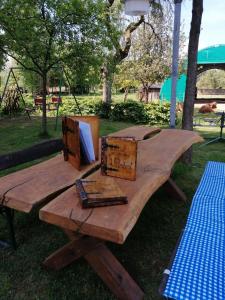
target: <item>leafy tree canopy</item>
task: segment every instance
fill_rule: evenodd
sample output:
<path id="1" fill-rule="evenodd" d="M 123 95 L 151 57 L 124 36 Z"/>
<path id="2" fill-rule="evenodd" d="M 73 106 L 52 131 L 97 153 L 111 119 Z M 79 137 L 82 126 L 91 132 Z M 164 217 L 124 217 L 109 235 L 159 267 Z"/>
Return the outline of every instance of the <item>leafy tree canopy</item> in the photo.
<path id="1" fill-rule="evenodd" d="M 137 28 L 135 32 L 133 33 L 131 49 L 128 58 L 118 67 L 117 84 L 120 80 L 121 87 L 125 87 L 125 84 L 137 85 L 137 82 L 147 88 L 153 84 L 162 82 L 165 78 L 170 73 L 172 52 L 172 28 L 171 15 L 170 15 L 167 7 L 163 7 L 161 11 L 152 11 L 143 24 Z"/>
<path id="2" fill-rule="evenodd" d="M 47 75 L 51 68 L 64 61 L 68 67 L 83 63 L 90 53 L 95 58 L 103 42 L 107 45 L 107 36 L 105 28 L 101 22 L 103 18 L 104 4 L 104 0 L 63 0 L 2 0 L 0 3 L 0 52 L 11 57 L 27 70 L 33 71 L 41 76 L 42 82 L 43 108 L 43 133 L 46 133 L 46 95 Z"/>
<path id="3" fill-rule="evenodd" d="M 3 0 L 0 4 L 0 51 L 12 57 L 23 66 L 27 69 L 33 70 L 41 75 L 44 72 L 48 72 L 51 68 L 62 60 L 66 60 L 74 58 L 79 60 L 80 49 L 84 50 L 91 47 L 93 51 L 99 48 L 99 41 L 104 35 L 104 28 L 99 24 L 100 20 L 102 7 L 102 2 L 89 0 L 67 0 L 63 1 L 57 0 Z"/>
<path id="4" fill-rule="evenodd" d="M 201 74 L 197 83 L 197 87 L 199 88 L 206 89 L 217 89 L 221 88 L 225 89 L 225 71 L 221 70 L 216 70 L 212 69 L 214 70 L 210 70 Z"/>

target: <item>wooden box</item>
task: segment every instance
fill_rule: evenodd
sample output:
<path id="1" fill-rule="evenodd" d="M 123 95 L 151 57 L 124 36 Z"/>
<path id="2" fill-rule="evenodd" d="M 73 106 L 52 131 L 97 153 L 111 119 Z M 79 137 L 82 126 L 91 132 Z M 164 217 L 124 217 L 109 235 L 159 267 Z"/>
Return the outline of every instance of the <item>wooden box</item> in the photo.
<path id="1" fill-rule="evenodd" d="M 101 171 L 102 175 L 106 175 L 120 178 L 130 180 L 136 180 L 136 172 L 137 150 L 137 142 L 134 138 L 130 137 L 102 137 L 101 166 Z"/>
<path id="2" fill-rule="evenodd" d="M 99 120 L 97 116 L 73 116 L 71 117 L 63 117 L 62 122 L 63 141 L 64 145 L 63 154 L 64 152 L 64 160 L 70 162 L 76 169 L 80 170 L 84 164 L 82 157 L 81 150 L 80 135 L 79 124 L 79 120 L 90 124 L 93 141 L 94 150 L 95 156 L 95 160 L 99 160 Z"/>
<path id="3" fill-rule="evenodd" d="M 94 180 L 80 179 L 76 180 L 76 188 L 83 208 L 97 207 L 106 206 L 116 205 L 127 204 L 127 197 L 113 178 L 104 176 L 98 180 Z"/>

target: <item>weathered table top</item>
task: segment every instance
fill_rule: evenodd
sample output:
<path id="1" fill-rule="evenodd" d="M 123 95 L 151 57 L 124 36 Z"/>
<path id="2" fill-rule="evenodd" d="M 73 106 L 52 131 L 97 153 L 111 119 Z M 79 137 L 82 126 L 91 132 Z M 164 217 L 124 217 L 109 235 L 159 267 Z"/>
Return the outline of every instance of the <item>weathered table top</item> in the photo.
<path id="1" fill-rule="evenodd" d="M 70 163 L 64 161 L 63 156 L 60 154 L 53 158 L 33 166 L 0 178 L 0 202 L 6 206 L 20 211 L 28 213 L 36 206 L 44 204 L 55 197 L 75 183 L 75 180 L 84 177 L 100 165 L 100 160 L 90 165 L 84 167 L 79 171 L 72 167 Z M 153 133 L 160 131 L 160 128 L 152 128 L 145 126 L 135 126 L 117 132 L 111 135 L 128 136 L 134 136 L 138 141 Z"/>
<path id="2" fill-rule="evenodd" d="M 115 179 L 128 198 L 128 205 L 113 206 L 90 209 L 82 209 L 81 205 L 74 186 L 70 188 L 52 201 L 40 210 L 40 219 L 49 223 L 74 231 L 79 230 L 80 233 L 121 244 L 123 243 L 135 224 L 143 208 L 153 193 L 169 179 L 173 165 L 182 154 L 193 144 L 202 141 L 202 138 L 196 133 L 188 131 L 171 129 L 165 129 L 148 139 L 140 140 L 138 144 L 137 167 L 137 177 L 136 181 L 129 181 L 121 179 Z M 96 171 L 87 178 L 96 179 L 101 177 L 100 171 Z M 129 129 L 126 129 L 124 135 L 130 135 Z M 138 134 L 136 128 L 132 130 Z M 143 136 L 149 136 L 146 132 Z"/>
<path id="3" fill-rule="evenodd" d="M 152 135 L 153 135 L 161 131 L 161 129 L 156 127 L 152 127 L 140 125 L 141 126 L 135 126 L 123 129 L 114 133 L 110 134 L 109 135 L 109 136 L 124 137 L 129 136 L 133 137 L 138 141 L 140 141 L 146 139 Z"/>
<path id="4" fill-rule="evenodd" d="M 99 162 L 93 164 L 85 167 L 80 171 L 73 168 L 69 163 L 64 161 L 63 156 L 60 154 L 53 158 L 33 166 L 0 178 L 0 203 L 8 207 L 24 212 L 29 213 L 32 209 L 32 208 L 45 202 L 54 197 L 72 185 L 76 179 L 82 177 L 92 169 L 97 166 Z"/>

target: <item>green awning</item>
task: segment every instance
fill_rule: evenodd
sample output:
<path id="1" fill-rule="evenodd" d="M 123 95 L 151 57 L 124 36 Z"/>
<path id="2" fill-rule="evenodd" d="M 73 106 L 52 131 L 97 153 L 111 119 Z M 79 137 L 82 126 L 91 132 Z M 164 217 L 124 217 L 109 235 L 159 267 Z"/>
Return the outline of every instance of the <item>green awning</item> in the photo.
<path id="1" fill-rule="evenodd" d="M 198 54 L 197 63 L 201 65 L 206 64 L 225 64 L 225 45 L 215 45 L 198 51 Z M 184 101 L 186 84 L 186 74 L 181 74 L 177 82 L 177 91 L 176 95 L 177 97 L 177 101 L 182 102 Z M 170 102 L 171 96 L 171 77 L 168 77 L 164 82 L 161 89 L 160 94 L 160 100 Z M 184 63 L 184 67 L 186 66 L 187 68 L 187 63 Z"/>

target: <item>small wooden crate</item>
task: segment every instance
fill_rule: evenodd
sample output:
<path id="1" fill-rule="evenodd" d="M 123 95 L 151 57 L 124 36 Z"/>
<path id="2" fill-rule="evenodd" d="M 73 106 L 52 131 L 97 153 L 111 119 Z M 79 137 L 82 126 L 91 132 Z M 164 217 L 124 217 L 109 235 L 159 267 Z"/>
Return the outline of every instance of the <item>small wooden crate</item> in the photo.
<path id="1" fill-rule="evenodd" d="M 99 158 L 99 120 L 97 116 L 73 116 L 71 117 L 63 117 L 62 122 L 63 141 L 64 145 L 63 154 L 64 152 L 64 160 L 70 162 L 76 169 L 81 170 L 83 163 L 81 152 L 80 138 L 79 125 L 79 120 L 90 124 L 93 141 L 94 150 L 95 154 L 95 159 L 98 160 Z"/>
<path id="2" fill-rule="evenodd" d="M 120 178 L 130 180 L 136 180 L 136 173 L 137 151 L 137 142 L 135 138 L 129 137 L 107 137 L 102 137 L 101 165 L 101 169 L 102 175 L 106 175 Z"/>

